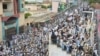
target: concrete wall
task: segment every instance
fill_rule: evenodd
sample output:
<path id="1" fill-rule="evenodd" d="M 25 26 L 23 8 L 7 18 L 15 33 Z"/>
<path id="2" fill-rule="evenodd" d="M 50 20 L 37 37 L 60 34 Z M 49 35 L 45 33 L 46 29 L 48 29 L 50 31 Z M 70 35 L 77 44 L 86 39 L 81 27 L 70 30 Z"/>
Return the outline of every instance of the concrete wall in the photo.
<path id="1" fill-rule="evenodd" d="M 19 26 L 20 26 L 24 25 L 25 20 L 24 15 L 24 13 L 20 13 L 19 22 Z"/>
<path id="2" fill-rule="evenodd" d="M 53 12 L 57 13 L 58 11 L 59 2 L 52 2 L 52 12 Z"/>
<path id="3" fill-rule="evenodd" d="M 13 3 L 4 3 L 7 4 L 7 9 L 4 9 L 4 11 L 12 11 L 13 9 Z"/>
<path id="4" fill-rule="evenodd" d="M 60 1 L 66 3 L 66 0 L 62 0 Z"/>
<path id="5" fill-rule="evenodd" d="M 32 23 L 34 18 L 28 18 L 27 20 L 26 18 L 24 24 L 27 25 L 27 23 Z"/>
<path id="6" fill-rule="evenodd" d="M 0 42 L 1 42 L 3 38 L 2 37 L 2 27 L 1 16 L 0 17 Z M 0 15 L 3 15 L 3 10 L 2 7 L 3 9 L 2 4 L 0 1 Z"/>
<path id="7" fill-rule="evenodd" d="M 24 11 L 22 12 L 20 12 L 19 22 L 19 26 L 22 26 L 26 24 L 24 24 L 25 20 Z M 24 4 L 25 0 L 22 0 L 23 8 L 25 8 L 25 2 Z"/>
<path id="8" fill-rule="evenodd" d="M 0 17 L 0 42 L 1 42 L 3 38 L 2 37 L 2 27 L 1 16 Z"/>
<path id="9" fill-rule="evenodd" d="M 53 0 L 43 0 L 43 2 L 51 2 Z"/>
<path id="10" fill-rule="evenodd" d="M 0 15 L 4 14 L 3 13 L 3 8 L 2 10 L 3 6 L 2 8 L 2 3 L 0 1 Z"/>
<path id="11" fill-rule="evenodd" d="M 13 9 L 13 3 L 9 3 L 8 5 L 7 3 L 8 7 L 7 9 L 10 11 L 14 10 Z"/>
<path id="12" fill-rule="evenodd" d="M 25 5 L 25 9 L 26 9 L 31 11 L 36 10 L 38 9 L 37 5 Z"/>

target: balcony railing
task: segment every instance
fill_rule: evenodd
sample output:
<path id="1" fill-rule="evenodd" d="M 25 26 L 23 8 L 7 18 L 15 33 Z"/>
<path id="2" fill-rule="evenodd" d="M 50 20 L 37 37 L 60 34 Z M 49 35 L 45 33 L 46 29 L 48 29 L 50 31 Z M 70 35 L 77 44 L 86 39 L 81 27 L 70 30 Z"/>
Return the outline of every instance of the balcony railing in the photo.
<path id="1" fill-rule="evenodd" d="M 14 14 L 13 11 L 4 11 L 4 16 L 12 16 Z"/>

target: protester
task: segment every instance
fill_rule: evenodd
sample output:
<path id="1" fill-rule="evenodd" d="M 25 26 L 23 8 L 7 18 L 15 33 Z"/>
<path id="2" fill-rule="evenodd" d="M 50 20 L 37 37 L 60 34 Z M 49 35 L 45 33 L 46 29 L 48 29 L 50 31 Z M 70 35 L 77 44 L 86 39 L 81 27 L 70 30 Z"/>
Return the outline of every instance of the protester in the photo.
<path id="1" fill-rule="evenodd" d="M 91 34 L 89 34 L 95 30 L 95 29 L 92 28 L 92 30 L 90 26 L 92 26 L 92 24 L 91 24 L 93 21 L 92 22 L 86 13 L 84 18 L 84 16 L 80 16 L 80 15 L 77 9 L 74 10 L 76 11 L 71 12 L 67 12 L 65 13 L 67 17 L 65 18 L 67 19 L 57 18 L 57 19 L 61 21 L 59 22 L 60 21 L 57 22 L 56 20 L 56 23 L 60 23 L 59 24 L 57 29 L 57 26 L 55 30 L 57 30 L 55 36 L 57 36 L 57 41 L 56 39 L 57 43 L 57 46 L 60 45 L 61 49 L 65 50 L 63 49 L 65 49 L 67 53 L 69 53 L 73 56 L 78 56 L 76 55 L 83 56 L 92 56 L 91 52 L 94 52 L 90 50 L 93 50 L 93 48 L 92 48 L 90 40 L 91 40 L 90 37 L 91 39 Z M 95 49 L 94 51 L 96 55 L 97 55 L 97 51 Z M 53 29 L 56 27 L 51 28 Z M 94 25 L 93 27 L 95 27 Z M 53 32 L 52 33 L 53 35 Z M 52 38 L 52 35 L 51 36 Z"/>
<path id="2" fill-rule="evenodd" d="M 12 40 L 10 41 L 5 41 L 8 43 L 4 43 L 0 44 L 0 55 L 3 56 L 48 56 L 48 51 L 49 37 L 51 37 L 51 42 L 56 45 L 57 43 L 57 46 L 61 47 L 61 49 L 65 50 L 65 51 L 73 56 L 78 56 L 76 55 L 83 56 L 81 55 L 86 56 L 92 56 L 91 51 L 92 49 L 96 56 L 97 56 L 97 50 L 95 46 L 97 45 L 95 43 L 93 47 L 91 47 L 91 43 L 90 40 L 91 36 L 90 32 L 92 32 L 96 29 L 91 29 L 90 25 L 91 26 L 92 26 L 92 22 L 86 13 L 84 18 L 82 15 L 81 17 L 78 10 L 76 9 L 72 11 L 67 13 L 68 12 L 64 13 L 67 15 L 63 15 L 64 18 L 59 17 L 53 20 L 53 22 L 45 23 L 44 26 L 41 26 L 41 25 L 38 27 L 33 26 L 31 22 L 30 26 L 28 23 L 26 29 L 26 31 L 25 32 L 21 34 L 17 34 L 12 36 Z M 51 34 L 51 36 L 48 35 Z"/>

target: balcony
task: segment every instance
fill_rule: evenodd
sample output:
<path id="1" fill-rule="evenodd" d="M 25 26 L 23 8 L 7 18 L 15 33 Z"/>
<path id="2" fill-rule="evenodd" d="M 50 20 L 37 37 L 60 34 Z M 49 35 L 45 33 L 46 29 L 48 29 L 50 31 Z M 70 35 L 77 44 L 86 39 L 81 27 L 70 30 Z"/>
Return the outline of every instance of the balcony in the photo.
<path id="1" fill-rule="evenodd" d="M 4 11 L 3 14 L 4 12 L 4 16 L 12 16 L 14 14 L 13 11 Z"/>

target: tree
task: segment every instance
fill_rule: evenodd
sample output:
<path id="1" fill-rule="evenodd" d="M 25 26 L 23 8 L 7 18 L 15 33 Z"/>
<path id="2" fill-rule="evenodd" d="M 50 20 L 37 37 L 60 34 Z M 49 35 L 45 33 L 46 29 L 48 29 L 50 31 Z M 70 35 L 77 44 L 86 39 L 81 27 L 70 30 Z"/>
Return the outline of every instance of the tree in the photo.
<path id="1" fill-rule="evenodd" d="M 48 8 L 52 8 L 52 5 L 49 5 Z"/>
<path id="2" fill-rule="evenodd" d="M 25 4 L 29 4 L 29 2 L 25 1 Z"/>
<path id="3" fill-rule="evenodd" d="M 47 6 L 41 5 L 41 8 L 47 9 Z"/>
<path id="4" fill-rule="evenodd" d="M 25 19 L 26 19 L 30 16 L 32 15 L 29 13 L 25 13 Z"/>

